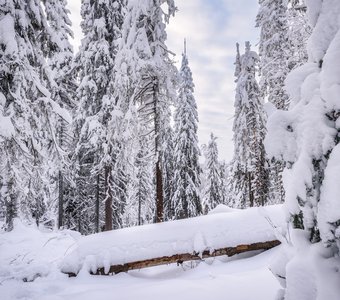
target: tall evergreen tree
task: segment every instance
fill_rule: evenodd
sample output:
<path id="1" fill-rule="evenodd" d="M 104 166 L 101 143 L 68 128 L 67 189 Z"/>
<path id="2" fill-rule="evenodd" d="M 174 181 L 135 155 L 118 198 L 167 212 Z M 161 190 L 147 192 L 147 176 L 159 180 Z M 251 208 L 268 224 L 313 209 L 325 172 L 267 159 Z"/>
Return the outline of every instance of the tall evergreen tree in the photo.
<path id="1" fill-rule="evenodd" d="M 260 8 L 256 20 L 256 26 L 260 28 L 259 55 L 261 59 L 259 63 L 261 80 L 260 85 L 263 96 L 268 96 L 268 101 L 274 104 L 279 109 L 287 109 L 289 104 L 289 99 L 284 90 L 284 81 L 289 71 L 288 65 L 287 63 L 290 57 L 288 41 L 287 0 L 259 0 Z"/>
<path id="2" fill-rule="evenodd" d="M 290 69 L 289 66 L 297 63 L 292 61 L 293 55 L 289 37 L 288 9 L 287 0 L 259 0 L 260 8 L 256 20 L 256 26 L 260 28 L 259 56 L 261 58 L 259 66 L 260 72 L 260 87 L 263 97 L 268 97 L 268 101 L 274 104 L 277 109 L 282 109 L 287 110 L 289 105 L 289 98 L 284 89 L 284 82 Z M 269 194 L 270 202 L 275 203 L 282 203 L 284 199 L 284 190 L 282 180 L 283 163 L 274 159 L 269 162 Z"/>
<path id="3" fill-rule="evenodd" d="M 307 61 L 308 56 L 306 47 L 308 39 L 311 33 L 311 27 L 307 19 L 305 0 L 291 0 L 284 4 L 287 5 L 286 19 L 287 25 L 287 32 L 285 33 L 287 37 L 287 43 L 281 51 L 284 53 L 286 61 L 281 61 L 287 68 L 289 72 Z M 269 162 L 269 184 L 268 199 L 269 203 L 282 203 L 285 197 L 285 193 L 282 180 L 282 173 L 285 163 L 276 158 L 272 158 Z M 278 52 L 279 59 L 283 59 Z"/>
<path id="4" fill-rule="evenodd" d="M 152 0 L 145 1 L 139 0 L 134 2 L 130 2 L 128 6 L 128 14 L 123 25 L 127 30 L 126 35 L 122 36 L 125 43 L 120 65 L 123 72 L 130 75 L 125 78 L 125 85 L 129 86 L 128 94 L 132 95 L 131 99 L 138 107 L 139 116 L 142 117 L 144 123 L 149 125 L 150 129 L 150 133 L 153 137 L 153 144 L 155 164 L 156 198 L 156 221 L 161 222 L 164 218 L 164 191 L 163 187 L 164 181 L 163 159 L 166 140 L 166 131 L 170 123 L 170 111 L 169 107 L 175 96 L 175 91 L 174 87 L 176 70 L 172 62 L 169 57 L 169 52 L 165 44 L 166 36 L 165 28 L 170 18 L 175 12 L 174 0 Z M 166 2 L 169 11 L 165 13 L 161 7 Z"/>
<path id="5" fill-rule="evenodd" d="M 69 18 L 70 11 L 66 8 L 67 4 L 66 0 L 56 1 L 58 0 L 44 0 L 45 14 L 50 28 L 51 38 L 53 45 L 48 54 L 48 59 L 51 70 L 51 76 L 56 84 L 51 87 L 52 97 L 64 110 L 63 118 L 55 113 L 53 121 L 54 137 L 56 141 L 56 147 L 51 149 L 53 158 L 49 163 L 49 169 L 55 172 L 54 174 L 50 171 L 53 180 L 50 184 L 57 182 L 58 206 L 58 227 L 63 226 L 65 201 L 70 201 L 67 196 L 70 196 L 71 186 L 70 187 L 71 176 L 69 169 L 70 164 L 68 160 L 69 153 L 73 140 L 70 130 L 71 114 L 69 111 L 74 108 L 74 96 L 76 88 L 76 84 L 71 72 L 71 65 L 73 61 L 73 48 L 68 39 L 74 35 L 71 29 L 72 24 Z"/>
<path id="6" fill-rule="evenodd" d="M 237 46 L 236 75 L 238 75 L 235 102 L 235 114 L 233 127 L 234 135 L 234 155 L 232 164 L 231 187 L 233 194 L 237 199 L 237 205 L 243 208 L 248 206 L 263 205 L 266 201 L 266 188 L 267 186 L 265 164 L 265 154 L 263 142 L 265 134 L 265 122 L 262 99 L 260 95 L 260 91 L 255 76 L 256 66 L 259 60 L 258 56 L 255 52 L 250 50 L 250 43 L 246 42 L 245 54 L 240 58 L 238 44 Z"/>
<path id="7" fill-rule="evenodd" d="M 218 150 L 216 140 L 217 138 L 211 133 L 210 139 L 208 145 L 203 145 L 203 152 L 205 157 L 204 174 L 204 187 L 202 199 L 203 212 L 206 214 L 209 210 L 214 209 L 217 205 L 222 203 L 223 197 L 221 193 L 221 184 L 222 182 L 220 176 L 220 167 L 218 159 Z"/>
<path id="8" fill-rule="evenodd" d="M 24 1 L 14 1 L 5 0 L 0 5 L 1 28 L 7 28 L 0 37 L 1 49 L 1 84 L 0 91 L 4 99 L 2 118 L 10 118 L 14 131 L 11 136 L 6 138 L 6 150 L 2 159 L 8 167 L 13 168 L 13 172 L 8 170 L 5 185 L 10 188 L 6 191 L 12 191 L 7 198 L 9 204 L 8 212 L 17 212 L 25 218 L 34 219 L 38 224 L 44 217 L 46 204 L 50 202 L 48 190 L 49 179 L 46 170 L 47 163 L 51 157 L 51 151 L 55 146 L 55 142 L 52 125 L 52 115 L 56 113 L 63 117 L 64 112 L 58 103 L 52 100 L 49 88 L 55 85 L 50 75 L 50 70 L 45 58 L 54 46 L 50 29 L 46 20 L 40 1 L 30 1 L 29 5 Z M 7 220 L 8 228 L 12 228 L 13 213 L 7 213 Z"/>
<path id="9" fill-rule="evenodd" d="M 192 77 L 192 73 L 189 66 L 186 51 L 184 51 L 182 59 L 182 65 L 180 71 L 180 75 L 181 79 L 179 87 L 177 105 L 175 115 L 175 140 L 174 173 L 173 184 L 175 188 L 172 201 L 175 212 L 175 218 L 186 218 L 196 216 L 202 213 L 202 209 L 199 192 L 201 169 L 199 163 L 200 150 L 198 146 L 197 127 L 198 118 L 196 101 L 193 95 L 194 90 L 194 86 Z"/>
<path id="10" fill-rule="evenodd" d="M 126 196 L 124 171 L 121 167 L 125 164 L 119 160 L 123 158 L 120 136 L 118 129 L 121 124 L 122 115 L 121 105 L 114 96 L 114 86 L 115 78 L 114 65 L 121 35 L 121 28 L 124 17 L 125 1 L 101 1 L 83 0 L 81 13 L 83 18 L 81 25 L 84 35 L 81 48 L 76 60 L 80 83 L 77 93 L 79 101 L 79 107 L 76 113 L 74 130 L 77 141 L 75 152 L 79 167 L 78 174 L 78 203 L 83 203 L 91 198 L 91 203 L 95 203 L 95 216 L 89 211 L 88 217 L 95 222 L 94 230 L 99 231 L 99 209 L 102 194 L 105 198 L 105 230 L 110 230 L 121 226 L 121 206 L 125 201 Z M 101 194 L 101 185 L 104 190 Z"/>

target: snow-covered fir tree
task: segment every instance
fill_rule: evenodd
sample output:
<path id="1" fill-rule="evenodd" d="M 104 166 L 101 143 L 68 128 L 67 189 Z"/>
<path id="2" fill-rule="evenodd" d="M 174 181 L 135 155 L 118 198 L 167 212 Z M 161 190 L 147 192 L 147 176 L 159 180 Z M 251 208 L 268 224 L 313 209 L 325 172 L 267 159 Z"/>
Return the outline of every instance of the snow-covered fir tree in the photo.
<path id="1" fill-rule="evenodd" d="M 250 206 L 264 205 L 266 201 L 267 185 L 265 163 L 265 152 L 263 142 L 265 134 L 265 117 L 263 109 L 263 102 L 257 81 L 255 75 L 259 58 L 256 52 L 250 50 L 250 43 L 246 42 L 245 54 L 240 57 L 238 43 L 237 46 L 236 69 L 237 83 L 235 101 L 235 112 L 233 128 L 234 136 L 234 156 L 232 162 L 231 181 L 229 185 L 235 199 L 234 205 L 243 208 Z"/>
<path id="2" fill-rule="evenodd" d="M 293 60 L 292 50 L 289 39 L 288 8 L 288 4 L 287 0 L 259 0 L 260 6 L 256 20 L 256 26 L 260 28 L 260 35 L 259 50 L 260 62 L 259 66 L 260 72 L 260 87 L 263 97 L 267 97 L 268 101 L 274 104 L 277 109 L 287 109 L 289 105 L 289 98 L 284 89 L 284 81 L 289 71 L 289 64 L 297 64 Z M 273 159 L 268 161 L 269 167 L 269 199 L 270 203 L 279 203 L 283 202 L 284 196 L 284 191 L 282 181 L 282 174 L 283 166 L 282 162 Z"/>
<path id="3" fill-rule="evenodd" d="M 220 165 L 218 159 L 218 150 L 216 140 L 218 139 L 211 133 L 210 139 L 208 144 L 203 146 L 203 152 L 205 157 L 204 170 L 204 183 L 202 199 L 202 208 L 204 213 L 207 214 L 210 210 L 215 208 L 217 205 L 222 203 L 223 197 L 221 193 L 221 186 L 222 182 L 220 176 Z"/>
<path id="4" fill-rule="evenodd" d="M 103 1 L 99 2 L 83 0 L 81 13 L 83 18 L 81 25 L 84 35 L 79 53 L 76 58 L 76 62 L 80 83 L 77 94 L 79 108 L 76 112 L 74 130 L 77 141 L 75 152 L 78 168 L 78 194 L 76 200 L 76 205 L 88 202 L 82 217 L 82 222 L 90 224 L 94 222 L 94 231 L 98 231 L 100 226 L 100 203 L 105 199 L 105 230 L 121 227 L 122 223 L 121 217 L 124 204 L 126 200 L 126 179 L 124 167 L 125 163 L 121 161 L 124 157 L 123 148 L 121 144 L 119 129 L 123 115 L 121 108 L 124 104 L 118 101 L 114 96 L 114 88 L 115 76 L 114 69 L 115 57 L 118 49 L 125 9 L 125 1 Z"/>
<path id="5" fill-rule="evenodd" d="M 7 192 L 6 201 L 11 212 L 17 211 L 19 215 L 29 220 L 34 218 L 37 223 L 41 221 L 47 221 L 46 208 L 51 202 L 49 188 L 50 175 L 47 171 L 48 162 L 51 158 L 51 154 L 56 145 L 53 129 L 53 114 L 64 115 L 64 111 L 56 101 L 52 100 L 50 88 L 56 84 L 50 75 L 51 71 L 46 61 L 47 53 L 51 52 L 55 45 L 51 31 L 49 27 L 40 1 L 31 1 L 29 6 L 25 1 L 6 1 L 0 3 L 1 28 L 6 28 L 6 32 L 0 36 L 1 50 L 1 96 L 3 100 L 1 122 L 6 119 L 12 121 L 7 124 L 13 131 L 5 138 L 6 150 L 2 152 L 2 165 L 7 167 L 6 177 L 4 185 L 7 186 Z M 8 228 L 12 228 L 13 213 L 7 213 L 7 220 Z"/>
<path id="6" fill-rule="evenodd" d="M 284 81 L 289 71 L 288 65 L 287 63 L 290 55 L 288 41 L 287 0 L 259 0 L 260 8 L 256 20 L 256 26 L 260 28 L 259 55 L 261 59 L 259 66 L 261 79 L 260 86 L 263 96 L 268 96 L 268 101 L 274 104 L 277 109 L 287 109 L 289 104 L 289 99 L 284 90 Z"/>
<path id="7" fill-rule="evenodd" d="M 45 11 L 47 21 L 49 25 L 49 32 L 51 36 L 50 38 L 53 45 L 49 50 L 48 55 L 48 61 L 51 68 L 50 76 L 52 76 L 57 85 L 52 87 L 57 102 L 61 105 L 67 105 L 70 107 L 74 107 L 74 102 L 70 93 L 74 88 L 75 83 L 71 73 L 71 66 L 73 59 L 73 48 L 69 39 L 74 37 L 71 28 L 72 24 L 69 16 L 70 12 L 67 8 L 67 0 L 43 0 Z"/>
<path id="8" fill-rule="evenodd" d="M 179 86 L 178 98 L 174 120 L 175 120 L 175 133 L 174 178 L 173 177 L 174 192 L 172 202 L 174 209 L 176 219 L 196 216 L 202 213 L 202 207 L 199 192 L 201 168 L 199 162 L 200 151 L 198 145 L 197 126 L 198 120 L 197 105 L 193 94 L 194 90 L 194 86 L 191 69 L 190 69 L 186 52 L 184 51 L 182 59 L 182 63 L 180 71 L 181 80 Z"/>
<path id="9" fill-rule="evenodd" d="M 163 154 L 166 147 L 166 131 L 170 123 L 170 104 L 175 100 L 175 89 L 174 85 L 176 78 L 176 70 L 172 62 L 169 57 L 169 52 L 165 44 L 166 36 L 165 29 L 170 17 L 174 14 L 175 10 L 174 1 L 170 0 L 165 1 L 161 0 L 145 1 L 140 0 L 128 3 L 128 12 L 124 22 L 124 29 L 123 38 L 124 44 L 121 48 L 120 59 L 120 71 L 128 75 L 123 77 L 125 81 L 123 85 L 128 88 L 127 95 L 133 95 L 129 100 L 137 105 L 139 116 L 144 124 L 149 126 L 149 134 L 153 136 L 153 143 L 152 148 L 154 151 L 156 202 L 156 216 L 155 220 L 160 223 L 164 218 L 164 169 Z M 166 13 L 164 8 L 168 8 Z"/>
<path id="10" fill-rule="evenodd" d="M 74 107 L 74 96 L 76 88 L 76 84 L 75 79 L 71 71 L 71 65 L 73 61 L 73 48 L 68 39 L 74 35 L 71 29 L 72 24 L 69 18 L 70 11 L 66 8 L 67 4 L 66 0 L 59 1 L 53 0 L 44 0 L 45 13 L 50 30 L 51 38 L 53 45 L 47 55 L 51 71 L 50 75 L 53 79 L 56 85 L 50 86 L 52 99 L 58 103 L 64 110 L 63 116 L 54 113 L 52 122 L 53 132 L 56 147 L 51 149 L 53 159 L 49 160 L 48 167 L 51 179 L 50 186 L 57 188 L 52 191 L 52 195 L 58 195 L 58 227 L 63 226 L 64 216 L 64 203 L 70 201 L 69 196 L 71 196 L 71 177 L 69 155 L 73 141 L 72 134 L 70 130 L 71 116 L 71 111 Z"/>
<path id="11" fill-rule="evenodd" d="M 307 62 L 308 57 L 307 50 L 307 41 L 310 36 L 312 29 L 308 21 L 306 9 L 306 5 L 304 0 L 289 0 L 288 3 L 288 10 L 287 14 L 288 26 L 288 42 L 290 54 L 289 56 L 288 67 L 290 71 L 303 64 Z"/>
<path id="12" fill-rule="evenodd" d="M 339 265 L 340 239 L 340 216 L 339 197 L 340 193 L 338 181 L 340 173 L 339 118 L 340 114 L 339 95 L 340 76 L 339 72 L 340 38 L 340 25 L 338 21 L 340 16 L 340 3 L 335 0 L 323 0 L 317 4 L 312 1 L 307 2 L 310 23 L 314 28 L 308 43 L 308 62 L 291 72 L 286 80 L 287 90 L 291 99 L 291 104 L 288 112 L 278 111 L 272 115 L 268 121 L 268 135 L 266 139 L 266 146 L 268 154 L 286 162 L 286 168 L 284 172 L 284 181 L 290 230 L 287 235 L 286 252 L 281 255 L 281 267 L 272 270 L 282 279 L 285 279 L 283 285 L 285 289 L 281 294 L 281 299 L 320 299 L 324 289 L 330 292 L 330 300 L 333 291 L 338 290 L 338 281 L 339 275 L 334 266 Z M 319 277 L 327 273 L 327 284 L 324 278 Z M 298 276 L 303 276 L 303 280 L 296 280 Z"/>

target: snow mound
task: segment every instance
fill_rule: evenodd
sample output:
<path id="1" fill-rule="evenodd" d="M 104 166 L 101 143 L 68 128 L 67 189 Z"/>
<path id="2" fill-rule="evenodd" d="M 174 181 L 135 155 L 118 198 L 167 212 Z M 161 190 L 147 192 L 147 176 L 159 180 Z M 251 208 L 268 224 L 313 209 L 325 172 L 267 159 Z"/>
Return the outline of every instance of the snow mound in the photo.
<path id="1" fill-rule="evenodd" d="M 95 272 L 99 267 L 109 271 L 110 265 L 117 265 L 131 262 L 184 253 L 202 252 L 207 249 L 211 250 L 239 245 L 276 240 L 274 229 L 262 211 L 264 209 L 275 227 L 284 227 L 285 223 L 282 205 L 276 205 L 263 208 L 252 208 L 244 210 L 236 210 L 232 213 L 218 213 L 194 218 L 128 228 L 91 235 L 78 240 L 77 248 L 65 257 L 61 264 L 61 271 L 65 273 L 77 273 L 82 270 L 88 272 Z"/>
<path id="2" fill-rule="evenodd" d="M 296 229 L 292 229 L 291 234 L 293 247 L 280 248 L 281 250 L 285 250 L 290 258 L 287 264 L 285 273 L 286 277 L 286 292 L 284 300 L 293 300 L 297 299 L 302 300 L 322 300 L 326 299 L 333 300 L 339 299 L 340 291 L 340 275 L 339 273 L 340 263 L 338 258 L 333 256 L 332 249 L 330 248 L 325 248 L 322 243 L 310 244 L 308 233 L 302 230 Z"/>
<path id="3" fill-rule="evenodd" d="M 238 209 L 232 208 L 228 206 L 223 204 L 220 204 L 215 207 L 215 208 L 208 212 L 208 215 L 216 214 L 221 213 L 227 213 L 236 212 L 240 210 Z"/>
<path id="4" fill-rule="evenodd" d="M 11 279 L 18 279 L 26 281 L 33 281 L 35 278 L 47 276 L 52 270 L 58 270 L 58 264 L 65 254 L 65 249 L 70 249 L 74 245 L 76 240 L 80 237 L 79 233 L 68 230 L 59 231 L 57 232 L 49 230 L 45 228 L 38 229 L 35 225 L 26 225 L 17 219 L 14 221 L 14 229 L 10 232 L 4 232 L 0 233 L 0 281 Z"/>

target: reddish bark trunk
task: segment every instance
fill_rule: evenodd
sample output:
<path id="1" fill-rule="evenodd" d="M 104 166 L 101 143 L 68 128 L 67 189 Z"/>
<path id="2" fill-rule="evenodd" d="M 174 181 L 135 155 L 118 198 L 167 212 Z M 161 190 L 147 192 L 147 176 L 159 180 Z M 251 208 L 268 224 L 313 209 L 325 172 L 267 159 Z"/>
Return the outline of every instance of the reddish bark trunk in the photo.
<path id="1" fill-rule="evenodd" d="M 110 183 L 111 173 L 111 167 L 107 166 L 106 168 L 105 166 L 105 195 L 106 199 L 105 204 L 105 231 L 108 231 L 113 229 L 112 225 L 113 223 L 113 219 L 112 198 L 112 191 Z"/>

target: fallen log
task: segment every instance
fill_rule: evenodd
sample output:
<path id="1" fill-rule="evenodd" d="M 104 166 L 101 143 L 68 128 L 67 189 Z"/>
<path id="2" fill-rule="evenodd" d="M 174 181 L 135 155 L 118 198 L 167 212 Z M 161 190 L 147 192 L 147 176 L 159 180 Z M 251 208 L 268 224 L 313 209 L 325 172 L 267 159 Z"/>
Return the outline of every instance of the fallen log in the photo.
<path id="1" fill-rule="evenodd" d="M 176 254 L 171 256 L 164 256 L 156 258 L 137 261 L 126 263 L 124 264 L 112 265 L 107 273 L 105 271 L 103 267 L 97 269 L 97 272 L 91 272 L 92 275 L 110 275 L 137 269 L 141 269 L 156 266 L 174 263 L 181 264 L 186 261 L 204 260 L 202 259 L 225 255 L 230 256 L 256 250 L 268 250 L 279 245 L 281 241 L 275 240 L 270 241 L 248 244 L 238 245 L 234 247 L 228 247 L 214 250 L 214 251 L 205 250 L 203 253 L 197 253 L 195 252 L 191 254 L 189 253 Z M 74 277 L 78 275 L 72 272 L 68 273 L 69 277 Z"/>
<path id="2" fill-rule="evenodd" d="M 179 263 L 184 261 L 197 260 L 222 255 L 232 255 L 249 251 L 270 249 L 278 244 L 275 234 L 275 228 L 282 228 L 285 224 L 284 213 L 281 206 L 277 205 L 263 208 L 252 208 L 241 210 L 235 210 L 223 212 L 187 219 L 177 220 L 154 224 L 150 224 L 103 232 L 82 237 L 71 247 L 59 266 L 62 273 L 76 276 L 81 270 L 94 274 L 111 274 L 164 264 Z"/>

